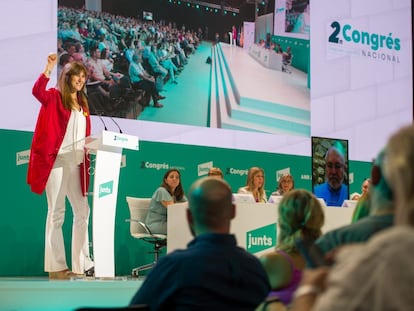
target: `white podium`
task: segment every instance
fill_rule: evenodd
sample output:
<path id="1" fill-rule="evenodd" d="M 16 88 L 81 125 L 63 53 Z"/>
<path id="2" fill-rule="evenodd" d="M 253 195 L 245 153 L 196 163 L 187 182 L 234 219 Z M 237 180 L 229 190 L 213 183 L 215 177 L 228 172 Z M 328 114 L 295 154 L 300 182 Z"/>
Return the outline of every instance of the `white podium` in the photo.
<path id="1" fill-rule="evenodd" d="M 85 145 L 89 153 L 96 154 L 95 163 L 94 167 L 90 166 L 94 171 L 93 195 L 92 206 L 92 231 L 93 251 L 95 270 L 95 277 L 103 277 L 108 278 L 115 277 L 114 250 L 115 217 L 117 198 L 119 174 L 123 149 L 139 150 L 139 141 L 138 137 L 125 134 L 108 131 L 102 131 L 99 135 L 86 138 Z"/>

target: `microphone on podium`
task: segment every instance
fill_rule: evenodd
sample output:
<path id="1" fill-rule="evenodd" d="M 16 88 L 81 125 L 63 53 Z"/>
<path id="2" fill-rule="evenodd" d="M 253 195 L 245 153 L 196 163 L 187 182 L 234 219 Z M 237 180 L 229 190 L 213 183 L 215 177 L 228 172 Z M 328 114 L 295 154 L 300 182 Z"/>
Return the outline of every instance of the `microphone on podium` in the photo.
<path id="1" fill-rule="evenodd" d="M 112 121 L 117 127 L 119 129 L 119 133 L 121 133 L 122 135 L 123 132 L 120 127 L 118 123 L 111 117 L 109 117 Z"/>
<path id="2" fill-rule="evenodd" d="M 104 130 L 107 131 L 108 130 L 106 125 L 102 117 L 103 112 L 99 113 L 101 114 L 97 114 L 98 117 L 102 123 L 104 127 Z"/>

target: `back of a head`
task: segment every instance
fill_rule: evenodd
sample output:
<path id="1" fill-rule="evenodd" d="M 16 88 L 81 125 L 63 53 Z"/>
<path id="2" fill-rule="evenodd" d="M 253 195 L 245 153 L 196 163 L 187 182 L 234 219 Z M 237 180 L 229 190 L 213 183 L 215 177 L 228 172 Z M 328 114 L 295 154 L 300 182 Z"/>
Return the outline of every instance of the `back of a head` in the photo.
<path id="1" fill-rule="evenodd" d="M 139 55 L 136 53 L 134 53 L 132 57 L 132 61 L 136 63 L 140 62 L 139 61 Z"/>
<path id="2" fill-rule="evenodd" d="M 232 201 L 232 191 L 229 185 L 223 180 L 212 177 L 205 177 L 198 180 L 191 186 L 188 197 L 189 207 L 191 212 L 195 227 L 202 231 L 207 231 L 212 232 L 224 230 L 229 227 L 231 219 L 234 217 L 234 207 Z"/>
<path id="3" fill-rule="evenodd" d="M 288 252 L 292 252 L 296 250 L 295 243 L 295 239 L 302 237 L 307 239 L 316 240 L 321 234 L 321 229 L 324 223 L 324 214 L 322 206 L 313 194 L 306 190 L 292 190 L 283 197 L 278 208 L 280 232 L 278 249 L 279 248 Z"/>
<path id="4" fill-rule="evenodd" d="M 384 157 L 385 153 L 383 149 L 378 155 L 375 160 L 374 164 L 371 171 L 370 196 L 369 195 L 370 205 L 370 215 L 386 212 L 390 212 L 394 210 L 393 193 L 388 182 L 385 177 L 383 173 L 384 167 Z"/>
<path id="5" fill-rule="evenodd" d="M 388 180 L 395 197 L 395 214 L 397 224 L 406 224 L 414 226 L 414 141 L 414 126 L 410 125 L 402 128 L 390 138 L 385 150 L 384 171 L 385 178 Z"/>

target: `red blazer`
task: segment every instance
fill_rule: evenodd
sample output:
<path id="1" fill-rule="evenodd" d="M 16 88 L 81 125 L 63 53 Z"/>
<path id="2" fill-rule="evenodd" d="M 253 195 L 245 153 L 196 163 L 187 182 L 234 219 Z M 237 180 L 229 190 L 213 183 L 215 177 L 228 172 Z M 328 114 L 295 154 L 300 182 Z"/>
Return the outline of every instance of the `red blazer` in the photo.
<path id="1" fill-rule="evenodd" d="M 64 108 L 60 91 L 55 88 L 45 89 L 49 80 L 44 74 L 41 74 L 33 86 L 32 93 L 39 101 L 42 105 L 38 117 L 33 137 L 29 162 L 27 180 L 31 187 L 31 191 L 42 195 L 44 190 L 49 176 L 52 169 L 64 137 L 71 112 Z M 81 166 L 80 174 L 82 191 L 83 195 L 87 194 L 89 186 L 89 172 L 90 162 L 89 157 L 85 154 L 84 160 Z M 85 118 L 86 116 L 86 131 L 85 136 L 89 136 L 91 128 L 89 108 L 83 107 Z"/>

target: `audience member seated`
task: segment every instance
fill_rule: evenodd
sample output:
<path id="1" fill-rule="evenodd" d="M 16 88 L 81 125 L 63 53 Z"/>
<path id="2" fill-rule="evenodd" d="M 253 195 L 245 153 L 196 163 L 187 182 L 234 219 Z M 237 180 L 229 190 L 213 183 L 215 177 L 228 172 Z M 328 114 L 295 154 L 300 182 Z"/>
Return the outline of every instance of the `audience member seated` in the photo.
<path id="1" fill-rule="evenodd" d="M 132 88 L 129 78 L 127 76 L 123 76 L 120 79 L 116 78 L 114 79 L 115 83 L 114 85 L 110 87 L 109 93 L 110 99 L 110 108 L 104 112 L 104 116 L 105 115 L 120 117 L 131 118 L 136 119 L 137 115 L 137 107 L 142 99 L 142 91 L 138 91 Z"/>
<path id="2" fill-rule="evenodd" d="M 372 174 L 372 181 L 369 199 L 370 201 L 371 211 L 369 216 L 363 218 L 352 224 L 345 226 L 339 228 L 326 233 L 317 240 L 316 243 L 321 250 L 326 254 L 340 246 L 353 243 L 365 242 L 374 234 L 391 226 L 394 221 L 394 211 L 393 194 L 387 182 L 382 175 L 380 177 L 376 172 L 379 170 L 383 171 L 384 161 L 384 152 L 381 152 L 378 156 L 373 167 Z"/>
<path id="3" fill-rule="evenodd" d="M 101 58 L 101 52 L 98 47 L 95 46 L 90 49 L 90 56 L 88 60 L 88 66 L 90 69 L 89 84 L 97 82 L 99 83 L 94 85 L 100 85 L 105 91 L 109 91 L 109 87 L 115 83 L 112 79 L 111 74 L 106 68 Z"/>
<path id="4" fill-rule="evenodd" d="M 63 53 L 59 55 L 59 60 L 57 68 L 57 76 L 59 77 L 65 65 L 73 61 L 74 60 L 72 56 L 68 53 L 67 52 L 63 52 Z"/>
<path id="5" fill-rule="evenodd" d="M 327 206 L 336 206 L 341 207 L 344 200 L 348 199 L 348 186 L 344 184 L 345 168 L 345 158 L 342 152 L 337 147 L 333 146 L 327 150 L 325 157 L 325 183 L 323 183 L 314 187 L 314 195 L 325 200 Z"/>
<path id="6" fill-rule="evenodd" d="M 263 255 L 260 259 L 268 275 L 272 290 L 267 298 L 278 297 L 287 307 L 291 302 L 294 292 L 299 285 L 302 273 L 306 265 L 305 259 L 300 255 L 296 246 L 296 239 L 301 238 L 313 241 L 317 239 L 321 234 L 321 229 L 324 223 L 324 212 L 319 202 L 313 194 L 305 190 L 292 190 L 283 197 L 278 207 L 279 223 L 280 231 L 278 234 L 278 243 L 274 252 Z"/>
<path id="7" fill-rule="evenodd" d="M 369 196 L 370 180 L 369 178 L 366 178 L 363 182 L 361 186 L 361 190 L 362 192 L 354 211 L 352 218 L 352 223 L 353 223 L 364 217 L 368 216 L 370 212 L 368 200 Z"/>
<path id="8" fill-rule="evenodd" d="M 146 68 L 144 64 L 143 65 L 146 70 L 150 69 L 148 72 L 157 77 L 159 76 L 162 80 L 166 79 L 168 73 L 167 69 L 166 69 L 160 64 L 156 55 L 156 48 L 154 44 L 150 39 L 144 49 L 142 56 L 143 57 L 143 61 L 147 61 L 150 68 Z"/>
<path id="9" fill-rule="evenodd" d="M 159 62 L 168 72 L 172 83 L 177 84 L 176 78 L 176 74 L 180 73 L 179 72 L 179 69 L 174 64 L 171 59 L 171 55 L 166 49 L 164 45 L 160 42 L 157 46 L 157 55 Z"/>
<path id="10" fill-rule="evenodd" d="M 101 51 L 101 59 L 103 64 L 107 70 L 107 71 L 111 73 L 113 71 L 114 67 L 114 62 L 109 53 L 109 51 L 107 48 L 103 48 Z"/>
<path id="11" fill-rule="evenodd" d="M 157 188 L 157 189 L 152 196 L 147 216 L 145 222 L 151 231 L 152 233 L 167 234 L 167 207 L 178 202 L 186 202 L 187 200 L 185 196 L 181 182 L 181 176 L 179 170 L 175 169 L 169 169 L 164 175 L 161 186 Z"/>
<path id="12" fill-rule="evenodd" d="M 264 48 L 265 46 L 265 40 L 264 39 L 260 39 L 258 43 L 259 46 Z"/>
<path id="13" fill-rule="evenodd" d="M 359 200 L 361 196 L 360 193 L 356 192 L 355 192 L 351 194 L 350 195 L 350 200 L 357 201 Z"/>
<path id="14" fill-rule="evenodd" d="M 361 186 L 361 196 L 367 195 L 369 191 L 370 183 L 371 182 L 370 178 L 366 178 L 363 182 Z"/>
<path id="15" fill-rule="evenodd" d="M 133 88 L 136 89 L 141 89 L 150 94 L 153 101 L 153 106 L 157 108 L 161 108 L 164 106 L 157 101 L 166 98 L 160 95 L 156 89 L 155 82 L 155 78 L 146 72 L 142 66 L 141 62 L 141 56 L 136 54 L 132 55 L 132 61 L 129 66 L 129 74 Z"/>
<path id="16" fill-rule="evenodd" d="M 263 46 L 267 49 L 270 49 L 272 41 L 271 43 L 271 34 L 269 33 L 266 34 L 265 46 Z"/>
<path id="17" fill-rule="evenodd" d="M 292 57 L 291 48 L 292 47 L 288 46 L 285 52 L 282 52 L 282 61 L 283 65 L 282 67 L 282 71 L 287 71 L 287 64 L 288 66 L 291 62 Z"/>
<path id="18" fill-rule="evenodd" d="M 246 186 L 242 187 L 238 189 L 238 193 L 247 194 L 252 194 L 254 198 L 257 203 L 266 203 L 267 199 L 264 187 L 265 182 L 264 171 L 262 168 L 256 167 L 251 167 L 248 172 L 247 180 L 246 182 Z"/>
<path id="19" fill-rule="evenodd" d="M 118 87 L 120 76 L 111 79 L 105 72 L 99 79 L 93 77 L 101 73 L 91 61 L 94 50 L 99 44 L 106 49 L 109 59 L 113 59 L 113 73 L 121 73 L 128 76 L 129 63 L 132 59 L 132 55 L 144 50 L 144 42 L 149 42 L 152 46 L 162 42 L 169 43 L 168 52 L 170 56 L 177 55 L 171 60 L 178 63 L 174 65 L 178 67 L 185 65 L 189 57 L 195 50 L 199 41 L 197 35 L 194 31 L 186 31 L 184 24 L 180 31 L 171 23 L 166 25 L 163 21 L 154 21 L 150 24 L 134 18 L 111 14 L 106 12 L 103 20 L 101 15 L 89 10 L 69 8 L 60 6 L 58 10 L 58 48 L 60 53 L 67 52 L 78 61 L 82 61 L 89 69 L 90 78 L 87 83 L 88 92 L 92 105 L 102 112 L 103 107 L 110 107 L 114 105 L 109 100 L 111 86 Z M 148 73 L 156 77 L 156 87 L 158 91 L 162 90 L 165 82 L 169 76 L 166 70 L 160 65 L 162 73 L 154 73 L 149 68 L 149 59 L 145 59 L 142 64 Z M 149 52 L 152 47 L 148 46 Z"/>
<path id="20" fill-rule="evenodd" d="M 281 54 L 283 54 L 283 50 L 280 45 L 281 44 L 277 43 L 274 49 L 276 53 Z"/>
<path id="21" fill-rule="evenodd" d="M 283 51 L 283 62 L 287 62 L 286 63 L 290 61 L 292 55 L 291 51 L 291 47 L 289 45 L 284 53 Z"/>
<path id="22" fill-rule="evenodd" d="M 173 39 L 171 44 L 172 44 L 174 51 L 174 52 L 177 56 L 179 60 L 179 62 L 175 65 L 182 66 L 183 66 L 188 63 L 187 57 L 178 40 L 179 39 Z"/>
<path id="23" fill-rule="evenodd" d="M 195 53 L 196 47 L 196 43 L 194 38 L 190 31 L 187 31 L 182 38 L 181 43 L 180 43 L 187 57 L 191 54 Z"/>
<path id="24" fill-rule="evenodd" d="M 376 180 L 384 179 L 390 187 L 392 192 L 395 210 L 395 224 L 390 228 L 376 234 L 367 242 L 360 245 L 344 246 L 335 256 L 336 261 L 332 269 L 322 268 L 305 271 L 302 280 L 301 285 L 296 292 L 292 311 L 321 311 L 325 310 L 360 311 L 384 311 L 389 310 L 400 311 L 411 310 L 414 305 L 414 297 L 412 289 L 414 278 L 414 268 L 412 262 L 414 252 L 414 126 L 410 125 L 401 129 L 391 136 L 385 149 L 383 165 L 376 170 Z M 375 183 L 374 179 L 370 182 Z"/>
<path id="25" fill-rule="evenodd" d="M 189 190 L 189 207 L 187 211 L 187 222 L 194 236 L 193 240 L 188 244 L 187 249 L 174 251 L 160 259 L 148 275 L 136 294 L 131 300 L 131 304 L 148 304 L 153 311 L 170 310 L 228 310 L 249 311 L 253 310 L 263 301 L 270 290 L 268 278 L 262 266 L 257 258 L 238 246 L 235 236 L 229 233 L 231 222 L 235 215 L 235 207 L 232 203 L 232 190 L 226 182 L 217 178 L 205 177 L 195 182 Z"/>

